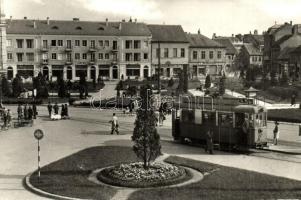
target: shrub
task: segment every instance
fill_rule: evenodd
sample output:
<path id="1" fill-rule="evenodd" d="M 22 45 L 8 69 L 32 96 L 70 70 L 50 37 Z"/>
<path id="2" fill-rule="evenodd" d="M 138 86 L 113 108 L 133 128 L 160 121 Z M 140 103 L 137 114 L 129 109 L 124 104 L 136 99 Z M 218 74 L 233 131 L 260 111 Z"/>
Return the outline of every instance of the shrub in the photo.
<path id="1" fill-rule="evenodd" d="M 206 76 L 205 85 L 206 90 L 207 89 L 211 87 L 211 78 L 209 74 Z"/>
<path id="2" fill-rule="evenodd" d="M 290 97 L 294 94 L 296 95 L 298 94 L 298 90 L 293 88 L 276 87 L 272 87 L 274 88 L 269 88 L 267 91 L 273 95 L 278 96 L 282 99 L 287 99 L 292 98 Z"/>

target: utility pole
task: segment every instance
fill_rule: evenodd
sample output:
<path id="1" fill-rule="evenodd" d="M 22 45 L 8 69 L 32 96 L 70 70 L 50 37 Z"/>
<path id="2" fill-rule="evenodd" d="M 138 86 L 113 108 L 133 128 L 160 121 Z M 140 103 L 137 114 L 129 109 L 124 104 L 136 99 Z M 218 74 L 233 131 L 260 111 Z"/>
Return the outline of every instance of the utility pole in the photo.
<path id="1" fill-rule="evenodd" d="M 161 53 L 160 42 L 158 42 L 158 93 L 160 96 L 161 92 L 161 82 L 160 78 L 161 66 Z"/>

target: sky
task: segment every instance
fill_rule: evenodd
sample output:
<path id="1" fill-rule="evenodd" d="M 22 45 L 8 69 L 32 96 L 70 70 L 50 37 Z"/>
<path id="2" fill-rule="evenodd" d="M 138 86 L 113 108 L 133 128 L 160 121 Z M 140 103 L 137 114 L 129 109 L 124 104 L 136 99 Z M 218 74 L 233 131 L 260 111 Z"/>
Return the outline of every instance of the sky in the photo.
<path id="1" fill-rule="evenodd" d="M 128 20 L 131 18 L 136 19 L 141 22 L 156 24 L 174 24 L 181 25 L 186 32 L 195 33 L 200 29 L 202 34 L 212 38 L 213 32 L 220 36 L 228 36 L 239 33 L 244 34 L 256 29 L 261 33 L 276 23 L 279 24 L 292 21 L 294 24 L 301 23 L 301 0 L 2 0 L 4 3 L 4 11 L 7 19 L 11 16 L 15 19 L 22 19 L 25 15 L 30 19 L 45 19 L 47 18 L 59 20 L 70 20 L 75 17 L 79 18 L 83 21 L 89 20 L 94 21 L 103 21 L 107 18 L 111 21 L 120 21 L 123 19 Z"/>

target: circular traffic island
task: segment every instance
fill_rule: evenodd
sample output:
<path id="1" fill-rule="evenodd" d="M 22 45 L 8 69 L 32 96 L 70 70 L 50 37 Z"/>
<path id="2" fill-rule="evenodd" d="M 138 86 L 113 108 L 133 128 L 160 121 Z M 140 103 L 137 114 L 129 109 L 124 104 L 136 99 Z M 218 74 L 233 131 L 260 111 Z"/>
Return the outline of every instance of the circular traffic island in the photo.
<path id="1" fill-rule="evenodd" d="M 122 164 L 102 169 L 97 175 L 97 179 L 101 182 L 114 186 L 136 188 L 157 187 L 168 186 L 178 184 L 184 182 L 188 180 L 192 177 L 191 173 L 189 171 L 182 167 L 165 163 L 152 163 L 146 170 L 142 162 L 135 162 L 137 163 Z"/>

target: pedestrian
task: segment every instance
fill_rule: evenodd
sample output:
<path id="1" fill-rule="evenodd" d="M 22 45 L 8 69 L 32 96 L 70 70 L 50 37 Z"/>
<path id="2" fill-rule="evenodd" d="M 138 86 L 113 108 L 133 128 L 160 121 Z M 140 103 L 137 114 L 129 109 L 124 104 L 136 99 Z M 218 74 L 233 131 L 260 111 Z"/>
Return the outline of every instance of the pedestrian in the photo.
<path id="1" fill-rule="evenodd" d="M 209 129 L 206 134 L 206 142 L 205 151 L 211 153 L 209 154 L 213 154 L 213 131 L 210 129 Z"/>
<path id="2" fill-rule="evenodd" d="M 57 116 L 59 112 L 59 108 L 57 103 L 56 101 L 54 106 L 53 107 L 55 116 L 56 114 Z"/>
<path id="3" fill-rule="evenodd" d="M 296 97 L 296 95 L 294 94 L 292 94 L 291 99 L 291 106 L 295 105 Z"/>
<path id="4" fill-rule="evenodd" d="M 110 121 L 112 125 L 111 128 L 111 134 L 114 134 L 115 131 L 118 136 L 119 134 L 118 127 L 119 129 L 118 119 L 116 115 L 115 114 L 114 112 L 113 115 L 113 116 L 111 121 Z"/>
<path id="5" fill-rule="evenodd" d="M 49 117 L 51 117 L 52 110 L 52 106 L 50 102 L 49 101 L 47 107 L 48 109 Z"/>
<path id="6" fill-rule="evenodd" d="M 278 126 L 279 125 L 278 121 L 275 121 L 275 126 L 273 131 L 274 141 L 274 145 L 277 145 L 279 137 L 280 132 Z"/>
<path id="7" fill-rule="evenodd" d="M 130 116 L 132 116 L 133 109 L 134 103 L 131 101 L 130 100 L 129 109 Z"/>
<path id="8" fill-rule="evenodd" d="M 33 116 L 33 110 L 31 106 L 29 106 L 28 111 L 28 120 L 32 120 Z"/>
<path id="9" fill-rule="evenodd" d="M 163 124 L 163 122 L 165 119 L 163 105 L 163 104 L 162 102 L 159 108 L 159 125 L 162 126 Z"/>
<path id="10" fill-rule="evenodd" d="M 69 105 L 65 104 L 65 115 L 68 119 L 69 117 L 69 115 L 68 106 Z"/>
<path id="11" fill-rule="evenodd" d="M 10 127 L 11 125 L 11 121 L 12 117 L 10 109 L 8 109 L 7 114 L 7 127 Z"/>
<path id="12" fill-rule="evenodd" d="M 22 118 L 22 112 L 23 114 L 22 109 L 22 108 L 21 104 L 18 104 L 17 112 L 18 116 L 18 122 L 19 120 L 19 123 Z"/>
<path id="13" fill-rule="evenodd" d="M 6 129 L 7 125 L 7 111 L 5 108 L 3 111 L 3 127 L 1 128 Z"/>
<path id="14" fill-rule="evenodd" d="M 34 101 L 32 105 L 33 113 L 33 118 L 36 119 L 38 113 L 37 112 L 37 107 L 35 102 Z"/>
<path id="15" fill-rule="evenodd" d="M 61 117 L 63 118 L 65 115 L 65 108 L 64 104 L 62 104 L 61 109 Z"/>
<path id="16" fill-rule="evenodd" d="M 24 119 L 27 120 L 28 118 L 28 104 L 25 104 L 23 114 L 24 112 Z"/>

